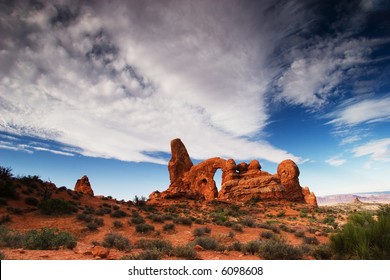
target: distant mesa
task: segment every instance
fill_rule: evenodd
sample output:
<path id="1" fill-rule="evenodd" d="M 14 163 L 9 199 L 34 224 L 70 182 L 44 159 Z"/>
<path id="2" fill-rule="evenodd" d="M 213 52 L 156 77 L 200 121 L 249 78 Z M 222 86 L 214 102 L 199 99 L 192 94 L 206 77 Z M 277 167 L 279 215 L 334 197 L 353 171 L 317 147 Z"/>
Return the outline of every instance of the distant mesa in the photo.
<path id="1" fill-rule="evenodd" d="M 353 203 L 362 203 L 359 198 L 359 197 L 356 196 L 354 199 Z"/>
<path id="2" fill-rule="evenodd" d="M 305 203 L 317 207 L 317 203 L 316 196 L 310 191 L 308 187 L 302 188 L 298 179 L 300 172 L 298 167 L 292 160 L 288 159 L 281 162 L 277 169 L 277 174 L 273 175 L 267 172 L 261 170 L 261 165 L 257 160 L 253 160 L 248 164 L 244 162 L 237 164 L 233 159 L 211 158 L 194 165 L 191 160 L 186 148 L 180 139 L 175 139 L 171 141 L 171 149 L 172 157 L 168 164 L 168 168 L 170 176 L 170 184 L 167 190 L 160 192 L 153 192 L 149 197 L 149 201 L 152 203 L 162 199 L 178 199 L 182 198 L 195 199 L 200 199 L 208 201 L 216 199 L 223 201 L 237 201 L 244 202 L 253 199 L 268 201 L 284 201 Z M 222 169 L 222 184 L 219 192 L 213 177 L 218 169 Z"/>
<path id="3" fill-rule="evenodd" d="M 92 189 L 91 185 L 89 181 L 89 178 L 85 175 L 80 179 L 78 179 L 75 185 L 74 191 L 77 192 L 79 192 L 90 196 L 94 196 L 94 193 Z"/>

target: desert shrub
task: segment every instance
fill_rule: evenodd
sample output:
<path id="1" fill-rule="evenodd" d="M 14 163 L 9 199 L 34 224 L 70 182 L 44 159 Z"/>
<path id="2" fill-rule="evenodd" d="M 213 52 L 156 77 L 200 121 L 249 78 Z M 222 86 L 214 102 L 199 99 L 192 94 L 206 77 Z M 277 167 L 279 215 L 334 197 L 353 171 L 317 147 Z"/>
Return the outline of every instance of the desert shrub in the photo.
<path id="1" fill-rule="evenodd" d="M 260 237 L 268 239 L 272 238 L 274 235 L 272 231 L 265 231 L 261 233 L 260 236 Z"/>
<path id="2" fill-rule="evenodd" d="M 244 218 L 240 220 L 240 222 L 241 224 L 246 226 L 249 227 L 255 227 L 256 223 L 255 219 L 254 219 L 251 217 L 244 217 Z"/>
<path id="3" fill-rule="evenodd" d="M 12 169 L 9 167 L 4 167 L 0 166 L 0 180 L 9 180 L 13 178 Z"/>
<path id="4" fill-rule="evenodd" d="M 303 230 L 299 230 L 295 232 L 294 235 L 299 238 L 304 237 L 305 236 L 305 232 Z"/>
<path id="5" fill-rule="evenodd" d="M 129 216 L 123 211 L 121 210 L 116 210 L 114 211 L 110 214 L 111 217 L 118 218 Z"/>
<path id="6" fill-rule="evenodd" d="M 113 210 L 119 210 L 121 208 L 117 205 L 115 205 L 111 208 L 113 208 Z"/>
<path id="7" fill-rule="evenodd" d="M 234 238 L 235 234 L 234 232 L 230 231 L 229 232 L 227 236 L 230 238 Z"/>
<path id="8" fill-rule="evenodd" d="M 141 216 L 135 216 L 137 217 L 132 217 L 130 220 L 131 223 L 134 224 L 141 224 L 145 223 L 145 221 L 143 217 Z"/>
<path id="9" fill-rule="evenodd" d="M 295 260 L 302 259 L 303 253 L 302 255 L 302 251 L 298 248 L 288 244 L 281 240 L 274 240 L 270 239 L 272 240 L 267 240 L 266 242 L 262 243 L 259 253 L 262 258 L 269 260 Z"/>
<path id="10" fill-rule="evenodd" d="M 35 230 L 28 231 L 24 236 L 23 240 L 24 248 L 31 250 L 56 250 L 61 247 L 65 247 L 69 249 L 73 249 L 77 244 L 76 238 L 73 235 L 66 231 L 58 231 L 58 229 L 44 228 L 39 231 Z"/>
<path id="11" fill-rule="evenodd" d="M 79 214 L 76 216 L 77 220 L 87 222 L 87 223 L 92 221 L 93 220 L 93 216 L 89 214 L 86 214 L 82 213 L 80 214 Z"/>
<path id="12" fill-rule="evenodd" d="M 231 245 L 230 249 L 236 251 L 242 251 L 243 245 L 240 241 L 236 241 Z"/>
<path id="13" fill-rule="evenodd" d="M 187 225 L 191 226 L 192 224 L 192 219 L 187 217 L 179 217 L 174 219 L 174 223 L 178 224 Z"/>
<path id="14" fill-rule="evenodd" d="M 211 237 L 206 236 L 202 237 L 198 237 L 194 240 L 194 244 L 198 245 L 207 250 L 217 250 L 219 245 L 218 241 Z"/>
<path id="15" fill-rule="evenodd" d="M 313 249 L 312 254 L 315 259 L 320 260 L 330 260 L 332 257 L 332 251 L 329 245 L 328 244 L 324 244 L 324 245 L 317 246 Z"/>
<path id="16" fill-rule="evenodd" d="M 95 215 L 95 209 L 92 207 L 87 205 L 86 207 L 85 205 L 85 208 L 83 212 L 83 214 L 90 215 Z"/>
<path id="17" fill-rule="evenodd" d="M 176 226 L 174 225 L 176 224 L 170 223 L 166 224 L 164 224 L 163 229 L 163 231 L 168 232 L 174 231 Z"/>
<path id="18" fill-rule="evenodd" d="M 148 215 L 148 218 L 152 220 L 153 222 L 160 223 L 164 223 L 164 217 L 162 215 L 154 214 L 150 214 L 152 215 Z"/>
<path id="19" fill-rule="evenodd" d="M 113 226 L 116 228 L 122 228 L 123 227 L 123 223 L 119 221 L 113 221 Z"/>
<path id="20" fill-rule="evenodd" d="M 38 206 L 38 207 L 43 214 L 48 215 L 67 215 L 72 214 L 77 212 L 78 210 L 75 204 L 65 201 L 61 199 L 49 199 L 47 200 L 43 200 Z"/>
<path id="21" fill-rule="evenodd" d="M 211 232 L 211 229 L 208 227 L 204 227 L 202 228 L 198 228 L 194 229 L 193 234 L 195 236 L 204 236 L 202 235 L 207 234 Z"/>
<path id="22" fill-rule="evenodd" d="M 243 228 L 241 224 L 236 223 L 232 225 L 232 229 L 238 232 L 243 232 Z"/>
<path id="23" fill-rule="evenodd" d="M 172 244 L 168 241 L 160 239 L 147 240 L 145 239 L 140 239 L 137 243 L 136 245 L 138 248 L 150 250 L 156 250 L 160 251 L 162 255 L 172 255 L 173 249 L 173 248 Z"/>
<path id="24" fill-rule="evenodd" d="M 190 260 L 197 259 L 198 257 L 198 255 L 196 251 L 192 246 L 185 245 L 183 246 L 178 246 L 174 248 L 174 250 L 173 255 L 179 258 Z"/>
<path id="25" fill-rule="evenodd" d="M 150 249 L 140 253 L 137 255 L 132 255 L 124 256 L 120 259 L 123 260 L 160 260 L 162 257 L 162 253 L 159 251 L 154 249 Z"/>
<path id="26" fill-rule="evenodd" d="M 143 196 L 139 197 L 136 195 L 133 200 L 133 201 L 135 205 L 135 206 L 139 207 L 143 207 L 146 206 L 146 198 Z"/>
<path id="27" fill-rule="evenodd" d="M 23 247 L 23 235 L 15 231 L 10 230 L 7 228 L 3 226 L 0 226 L 0 246 L 2 247 L 19 248 Z"/>
<path id="28" fill-rule="evenodd" d="M 337 258 L 348 259 L 390 259 L 390 214 L 385 212 L 380 212 L 376 221 L 369 213 L 357 213 L 350 216 L 347 223 L 342 230 L 330 237 L 331 242 L 331 246 L 335 253 Z"/>
<path id="29" fill-rule="evenodd" d="M 243 246 L 242 251 L 245 253 L 249 253 L 253 255 L 259 252 L 261 247 L 261 242 L 257 240 L 253 240 L 248 242 Z"/>
<path id="30" fill-rule="evenodd" d="M 12 181 L 8 180 L 6 181 L 0 181 L 0 197 L 4 197 L 13 199 L 17 199 L 19 198 L 19 194 L 17 192 L 16 186 Z"/>
<path id="31" fill-rule="evenodd" d="M 96 231 L 98 229 L 99 225 L 93 221 L 89 222 L 86 224 L 86 226 L 88 229 L 88 230 L 92 231 Z"/>
<path id="32" fill-rule="evenodd" d="M 100 216 L 104 216 L 105 214 L 109 214 L 113 211 L 109 208 L 99 208 L 101 209 L 97 209 L 95 212 L 96 215 Z"/>
<path id="33" fill-rule="evenodd" d="M 0 252 L 0 260 L 5 260 L 6 258 L 5 254 L 2 252 Z"/>
<path id="34" fill-rule="evenodd" d="M 318 245 L 319 244 L 319 240 L 315 237 L 309 237 L 305 236 L 303 239 L 303 242 L 306 244 L 314 245 Z"/>
<path id="35" fill-rule="evenodd" d="M 115 233 L 110 233 L 106 234 L 102 243 L 103 246 L 107 248 L 115 248 L 121 251 L 127 251 L 131 249 L 131 247 L 130 240 L 127 238 L 119 234 Z"/>
<path id="36" fill-rule="evenodd" d="M 7 210 L 8 211 L 13 214 L 20 215 L 24 212 L 23 211 L 21 208 L 8 207 L 6 208 Z"/>
<path id="37" fill-rule="evenodd" d="M 285 210 L 283 210 L 277 213 L 277 217 L 284 217 L 285 214 Z"/>
<path id="38" fill-rule="evenodd" d="M 146 234 L 144 233 L 148 233 L 155 230 L 154 226 L 148 224 L 144 224 L 144 223 L 142 224 L 137 224 L 136 227 L 136 232 Z"/>
<path id="39" fill-rule="evenodd" d="M 39 200 L 34 197 L 26 197 L 24 201 L 27 205 L 36 206 L 39 204 Z"/>

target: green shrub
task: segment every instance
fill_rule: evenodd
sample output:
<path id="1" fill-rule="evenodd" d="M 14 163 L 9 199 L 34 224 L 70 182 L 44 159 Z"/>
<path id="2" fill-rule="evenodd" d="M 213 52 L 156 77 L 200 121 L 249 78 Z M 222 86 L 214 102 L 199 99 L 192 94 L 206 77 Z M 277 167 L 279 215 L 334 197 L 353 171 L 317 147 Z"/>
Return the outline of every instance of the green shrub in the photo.
<path id="1" fill-rule="evenodd" d="M 164 224 L 163 229 L 163 231 L 168 232 L 174 231 L 176 226 L 174 225 L 176 224 L 170 223 L 166 224 Z"/>
<path id="2" fill-rule="evenodd" d="M 254 219 L 251 217 L 246 217 L 240 220 L 240 222 L 241 224 L 246 226 L 249 227 L 255 227 L 256 223 L 255 219 Z"/>
<path id="3" fill-rule="evenodd" d="M 232 225 L 232 229 L 238 232 L 243 232 L 243 228 L 241 224 L 238 224 L 236 223 Z"/>
<path id="4" fill-rule="evenodd" d="M 294 235 L 299 238 L 304 237 L 305 236 L 305 232 L 303 230 L 299 230 L 295 232 Z"/>
<path id="5" fill-rule="evenodd" d="M 204 236 L 202 235 L 207 234 L 211 232 L 211 229 L 208 227 L 204 227 L 202 228 L 198 228 L 194 229 L 193 234 L 195 236 Z"/>
<path id="6" fill-rule="evenodd" d="M 121 210 L 116 210 L 114 211 L 110 214 L 111 217 L 118 218 L 129 216 L 123 211 Z"/>
<path id="7" fill-rule="evenodd" d="M 330 260 L 332 257 L 332 251 L 328 243 L 323 245 L 317 246 L 313 249 L 312 254 L 315 259 L 320 260 Z"/>
<path id="8" fill-rule="evenodd" d="M 8 180 L 6 181 L 0 181 L 0 197 L 4 197 L 14 199 L 19 199 L 19 195 L 17 192 L 16 186 L 15 185 L 12 181 Z"/>
<path id="9" fill-rule="evenodd" d="M 302 259 L 303 253 L 302 255 L 302 251 L 298 248 L 288 244 L 280 240 L 272 240 L 272 239 L 262 243 L 259 253 L 261 257 L 267 260 L 295 260 Z"/>
<path id="10" fill-rule="evenodd" d="M 168 241 L 160 239 L 147 240 L 145 239 L 140 239 L 136 244 L 138 248 L 150 250 L 156 250 L 160 251 L 162 255 L 172 255 L 173 249 L 173 248 L 172 244 Z"/>
<path id="11" fill-rule="evenodd" d="M 272 238 L 274 235 L 272 231 L 265 231 L 261 233 L 260 236 L 260 237 L 268 239 Z"/>
<path id="12" fill-rule="evenodd" d="M 233 243 L 232 244 L 230 249 L 236 251 L 242 251 L 243 245 L 240 241 L 236 241 Z"/>
<path id="13" fill-rule="evenodd" d="M 73 235 L 66 231 L 58 231 L 58 229 L 44 228 L 39 231 L 35 230 L 28 231 L 24 236 L 23 240 L 24 248 L 31 250 L 56 250 L 61 247 L 65 247 L 69 249 L 73 249 L 77 245 L 77 241 Z"/>
<path id="14" fill-rule="evenodd" d="M 185 246 L 178 246 L 174 248 L 174 252 L 173 253 L 176 257 L 188 260 L 198 259 L 198 255 L 195 249 L 192 247 L 188 245 L 183 245 Z"/>
<path id="15" fill-rule="evenodd" d="M 160 223 L 164 223 L 164 217 L 161 215 L 156 214 L 152 214 L 147 217 L 153 221 L 153 222 Z"/>
<path id="16" fill-rule="evenodd" d="M 148 233 L 155 230 L 154 226 L 147 224 L 137 224 L 136 227 L 136 232 L 146 234 L 144 233 Z"/>
<path id="17" fill-rule="evenodd" d="M 194 240 L 194 244 L 198 245 L 205 249 L 206 250 L 217 250 L 219 245 L 218 241 L 211 237 L 205 236 L 203 237 L 198 237 Z"/>
<path id="18" fill-rule="evenodd" d="M 135 216 L 137 217 L 132 217 L 130 220 L 132 224 L 141 224 L 145 223 L 145 221 L 143 217 L 141 216 Z"/>
<path id="19" fill-rule="evenodd" d="M 6 260 L 6 257 L 4 253 L 2 252 L 0 252 L 0 260 Z"/>
<path id="20" fill-rule="evenodd" d="M 305 236 L 303 239 L 303 242 L 306 244 L 314 245 L 318 245 L 319 244 L 319 240 L 315 237 L 309 237 Z"/>
<path id="21" fill-rule="evenodd" d="M 192 224 L 192 220 L 191 218 L 183 217 L 179 217 L 175 219 L 174 218 L 174 223 L 178 224 L 187 225 L 191 226 Z"/>
<path id="22" fill-rule="evenodd" d="M 136 255 L 123 256 L 121 259 L 122 260 L 160 260 L 162 257 L 162 253 L 159 251 L 154 249 L 150 249 L 145 251 L 144 251 Z"/>
<path id="23" fill-rule="evenodd" d="M 390 214 L 385 212 L 380 212 L 376 221 L 370 214 L 362 212 L 364 213 L 357 213 L 350 216 L 348 222 L 341 231 L 331 236 L 330 235 L 331 246 L 335 253 L 336 258 L 349 259 L 390 259 Z"/>
<path id="24" fill-rule="evenodd" d="M 15 231 L 12 231 L 7 228 L 3 226 L 0 226 L 0 247 L 20 248 L 24 247 L 23 246 L 23 235 Z"/>
<path id="25" fill-rule="evenodd" d="M 123 223 L 119 221 L 114 221 L 113 224 L 114 227 L 117 228 L 122 228 L 123 227 Z"/>
<path id="26" fill-rule="evenodd" d="M 259 252 L 261 247 L 261 242 L 257 240 L 253 240 L 248 242 L 243 246 L 242 251 L 245 253 L 249 253 L 253 255 Z"/>
<path id="27" fill-rule="evenodd" d="M 39 200 L 34 197 L 26 197 L 24 201 L 27 205 L 36 206 L 39 204 Z"/>
<path id="28" fill-rule="evenodd" d="M 0 166 L 0 180 L 9 180 L 13 178 L 12 169 L 9 167 L 4 167 Z"/>
<path id="29" fill-rule="evenodd" d="M 44 215 L 67 215 L 75 213 L 78 211 L 76 205 L 70 202 L 65 201 L 61 199 L 49 199 L 41 202 L 38 207 Z"/>
<path id="30" fill-rule="evenodd" d="M 127 238 L 122 236 L 122 235 L 115 233 L 109 233 L 105 235 L 102 245 L 107 248 L 115 248 L 121 251 L 127 251 L 131 249 L 131 247 L 130 240 Z"/>
<path id="31" fill-rule="evenodd" d="M 92 221 L 88 223 L 87 222 L 86 226 L 88 229 L 88 230 L 92 231 L 96 231 L 98 228 L 99 227 L 98 224 L 93 221 Z"/>

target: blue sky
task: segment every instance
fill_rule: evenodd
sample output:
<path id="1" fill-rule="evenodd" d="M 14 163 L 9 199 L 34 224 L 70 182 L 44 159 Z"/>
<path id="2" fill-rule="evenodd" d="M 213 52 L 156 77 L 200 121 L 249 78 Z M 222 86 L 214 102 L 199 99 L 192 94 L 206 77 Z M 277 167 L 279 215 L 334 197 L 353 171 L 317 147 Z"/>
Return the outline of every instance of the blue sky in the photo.
<path id="1" fill-rule="evenodd" d="M 132 199 L 135 195 L 146 196 L 154 190 L 165 190 L 170 183 L 166 164 L 170 157 L 170 139 L 181 138 L 195 162 L 215 156 L 235 159 L 237 163 L 258 158 L 264 170 L 275 174 L 278 162 L 288 158 L 297 162 L 301 171 L 300 182 L 319 195 L 342 193 L 390 190 L 390 4 L 387 0 L 327 1 L 273 1 L 269 0 L 249 1 L 94 1 L 88 4 L 69 0 L 52 1 L 20 1 L 0 2 L 0 166 L 11 166 L 15 175 L 40 175 L 42 179 L 72 188 L 79 177 L 88 175 L 96 194 L 111 195 L 120 199 Z"/>

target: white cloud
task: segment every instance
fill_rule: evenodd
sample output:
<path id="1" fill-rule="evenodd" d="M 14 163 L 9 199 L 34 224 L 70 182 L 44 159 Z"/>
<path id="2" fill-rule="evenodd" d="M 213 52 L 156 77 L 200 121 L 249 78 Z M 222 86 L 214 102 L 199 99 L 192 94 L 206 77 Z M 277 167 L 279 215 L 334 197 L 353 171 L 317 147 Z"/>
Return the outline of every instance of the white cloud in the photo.
<path id="1" fill-rule="evenodd" d="M 194 3 L 184 1 L 162 4 L 158 2 L 127 3 L 114 1 L 109 3 L 102 1 L 93 6 L 76 6 L 72 9 L 64 8 L 61 0 L 59 5 L 46 4 L 42 10 L 35 10 L 20 2 L 12 13 L 1 13 L 1 19 L 9 24 L 3 25 L 1 30 L 4 38 L 0 55 L 0 86 L 1 110 L 0 129 L 5 132 L 54 140 L 67 145 L 79 148 L 83 155 L 117 159 L 127 161 L 165 163 L 165 160 L 148 155 L 157 151 L 170 152 L 169 141 L 177 137 L 181 137 L 195 159 L 215 156 L 232 157 L 238 159 L 261 158 L 277 162 L 289 157 L 299 162 L 299 157 L 264 142 L 250 142 L 247 138 L 263 128 L 268 118 L 264 97 L 273 69 L 266 70 L 265 64 L 277 41 L 291 31 L 292 24 L 299 15 L 293 9 L 286 7 L 269 14 L 267 9 L 273 2 L 265 2 L 254 11 L 234 1 L 226 2 L 224 6 L 208 1 Z M 278 28 L 278 35 L 270 34 L 268 26 L 256 21 L 260 12 L 272 26 Z"/>
<path id="2" fill-rule="evenodd" d="M 334 156 L 336 157 L 333 157 L 325 161 L 330 165 L 335 166 L 340 166 L 346 163 L 347 160 L 343 159 L 338 156 Z"/>
<path id="3" fill-rule="evenodd" d="M 390 138 L 382 138 L 384 139 L 375 140 L 355 148 L 353 151 L 355 157 L 369 156 L 371 160 L 378 161 L 389 162 L 390 160 L 390 148 L 389 150 L 390 142 Z"/>
<path id="4" fill-rule="evenodd" d="M 327 124 L 346 125 L 357 125 L 363 123 L 371 123 L 390 120 L 390 96 L 384 96 L 386 97 L 373 99 L 359 100 L 352 99 L 347 102 L 340 107 L 337 111 L 328 116 L 334 119 L 330 121 Z"/>

